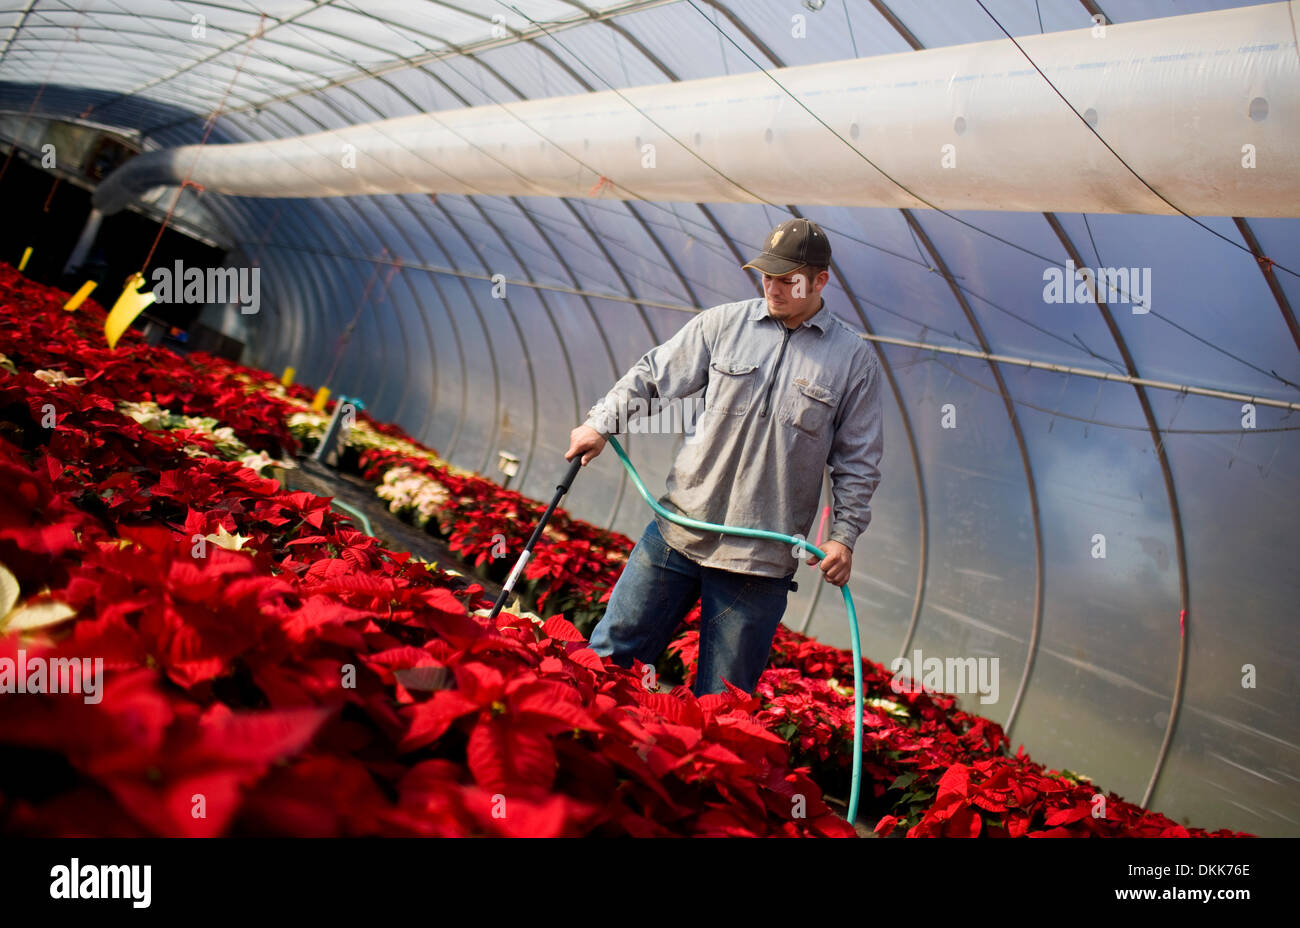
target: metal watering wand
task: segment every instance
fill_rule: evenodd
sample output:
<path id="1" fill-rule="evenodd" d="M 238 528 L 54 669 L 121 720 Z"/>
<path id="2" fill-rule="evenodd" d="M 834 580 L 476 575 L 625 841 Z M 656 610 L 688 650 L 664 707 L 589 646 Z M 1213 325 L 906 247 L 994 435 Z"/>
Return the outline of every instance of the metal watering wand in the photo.
<path id="1" fill-rule="evenodd" d="M 694 529 L 777 541 L 800 546 L 821 560 L 826 557 L 825 552 L 804 540 L 778 532 L 709 523 L 672 513 L 659 504 L 649 492 L 616 437 L 610 435 L 607 440 L 622 462 L 638 491 L 653 511 L 671 522 Z M 855 607 L 847 583 L 841 588 L 850 624 L 854 671 L 854 750 L 852 770 L 851 790 L 846 819 L 851 825 L 856 821 L 860 792 L 863 716 L 863 693 L 861 675 L 861 646 Z M 524 549 L 506 581 L 488 617 L 494 620 L 510 595 L 549 519 L 562 498 L 568 491 L 581 465 L 582 455 L 578 454 L 574 458 L 567 473 L 526 544 Z"/>

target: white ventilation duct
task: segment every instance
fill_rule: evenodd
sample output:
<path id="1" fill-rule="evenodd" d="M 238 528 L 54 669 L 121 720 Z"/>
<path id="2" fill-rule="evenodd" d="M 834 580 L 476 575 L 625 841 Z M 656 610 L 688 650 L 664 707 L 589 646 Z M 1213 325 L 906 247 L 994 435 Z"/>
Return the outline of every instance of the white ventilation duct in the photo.
<path id="1" fill-rule="evenodd" d="M 259 197 L 312 197 L 416 192 L 532 196 L 643 198 L 654 201 L 794 203 L 812 205 L 1160 214 L 1176 212 L 1145 184 L 1190 215 L 1300 217 L 1300 65 L 1287 1 L 1017 39 L 1031 61 L 1008 39 L 747 74 L 417 115 L 262 143 L 182 147 L 138 156 L 104 182 L 96 193 L 95 206 L 110 214 L 153 185 L 179 185 L 188 174 L 211 193 Z"/>

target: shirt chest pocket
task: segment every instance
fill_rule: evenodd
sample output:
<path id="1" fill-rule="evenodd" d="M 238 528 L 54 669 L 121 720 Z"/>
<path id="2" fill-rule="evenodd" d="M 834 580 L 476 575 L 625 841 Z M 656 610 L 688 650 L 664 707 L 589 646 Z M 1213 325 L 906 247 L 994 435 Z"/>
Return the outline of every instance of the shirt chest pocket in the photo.
<path id="1" fill-rule="evenodd" d="M 801 377 L 794 379 L 780 410 L 779 418 L 782 423 L 804 434 L 815 437 L 820 436 L 831 427 L 840 396 L 829 387 Z"/>
<path id="2" fill-rule="evenodd" d="M 713 359 L 710 363 L 709 378 L 706 395 L 706 410 L 728 415 L 744 415 L 753 399 L 758 373 L 758 364 L 730 359 Z"/>

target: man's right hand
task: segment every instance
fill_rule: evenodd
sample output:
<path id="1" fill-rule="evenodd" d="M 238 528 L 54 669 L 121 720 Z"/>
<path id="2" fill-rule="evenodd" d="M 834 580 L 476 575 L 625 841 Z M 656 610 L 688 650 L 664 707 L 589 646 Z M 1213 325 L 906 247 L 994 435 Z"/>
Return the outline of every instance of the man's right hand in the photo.
<path id="1" fill-rule="evenodd" d="M 594 429 L 584 425 L 581 425 L 572 430 L 570 438 L 571 444 L 565 455 L 565 460 L 571 460 L 576 454 L 583 454 L 582 462 L 584 466 L 598 455 L 605 446 L 607 439 Z"/>

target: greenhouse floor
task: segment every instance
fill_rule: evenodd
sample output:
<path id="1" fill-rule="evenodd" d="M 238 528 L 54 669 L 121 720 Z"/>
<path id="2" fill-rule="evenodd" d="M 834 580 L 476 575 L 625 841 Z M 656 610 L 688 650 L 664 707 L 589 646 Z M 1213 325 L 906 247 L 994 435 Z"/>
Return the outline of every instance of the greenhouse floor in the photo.
<path id="1" fill-rule="evenodd" d="M 501 585 L 475 575 L 472 568 L 451 552 L 444 541 L 425 532 L 392 514 L 386 502 L 375 495 L 373 485 L 356 476 L 340 472 L 309 457 L 296 459 L 296 469 L 279 470 L 276 475 L 288 491 L 308 491 L 319 496 L 335 499 L 363 513 L 369 519 L 375 537 L 386 547 L 394 551 L 406 552 L 434 563 L 440 567 L 464 574 L 468 581 L 480 584 L 487 598 L 494 599 L 500 594 Z"/>

